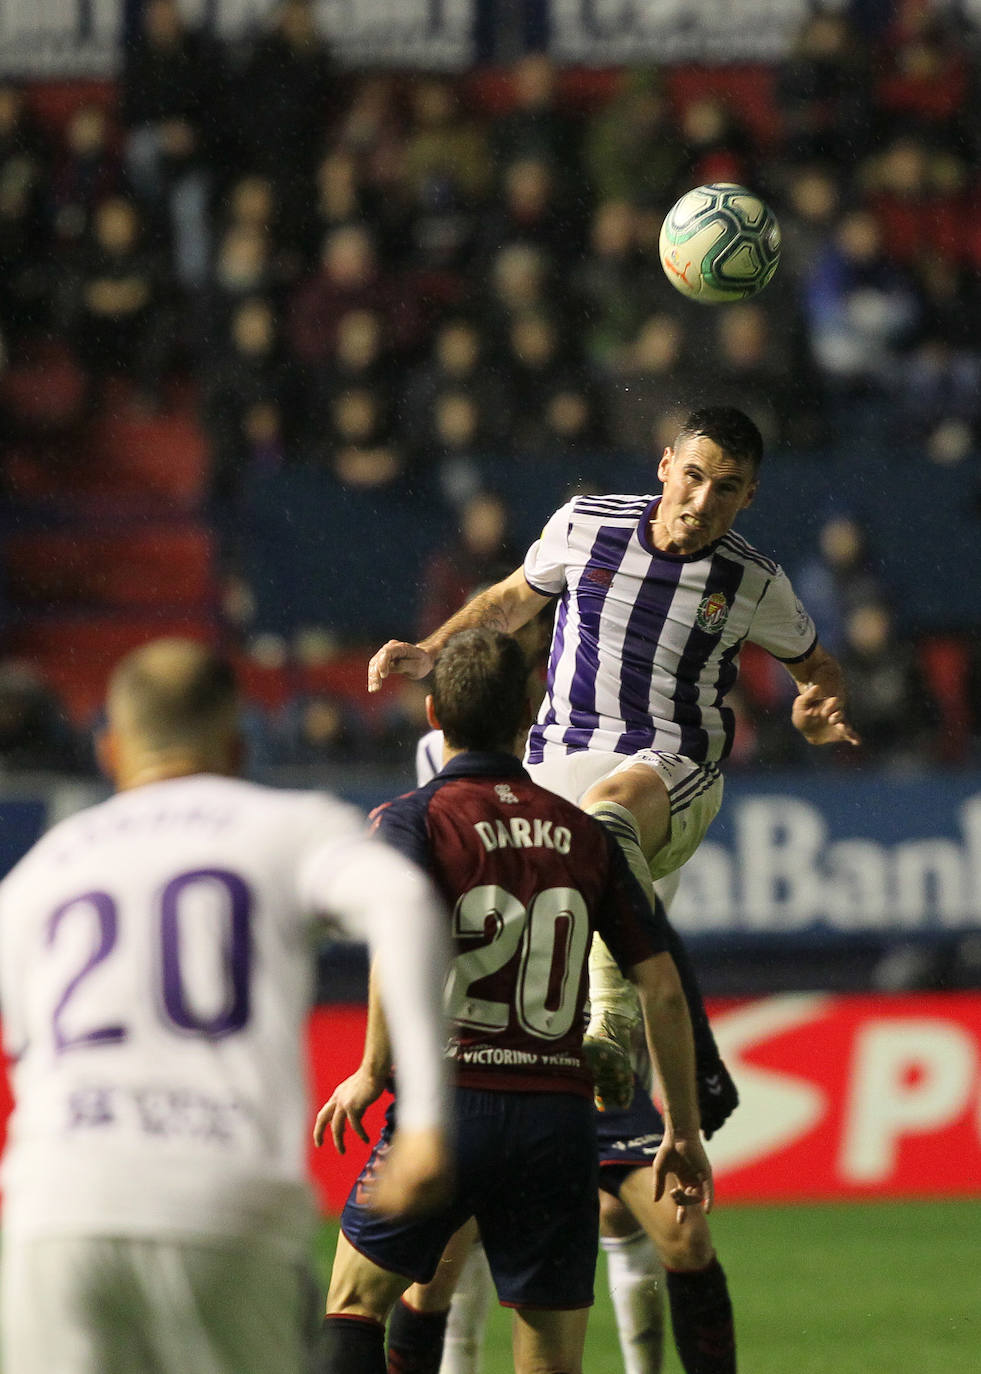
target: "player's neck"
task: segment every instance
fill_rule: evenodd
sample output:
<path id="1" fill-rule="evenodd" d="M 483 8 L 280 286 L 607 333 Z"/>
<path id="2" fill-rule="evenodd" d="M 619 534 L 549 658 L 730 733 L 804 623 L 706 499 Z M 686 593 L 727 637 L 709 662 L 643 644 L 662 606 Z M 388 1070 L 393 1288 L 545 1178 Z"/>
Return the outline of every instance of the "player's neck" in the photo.
<path id="1" fill-rule="evenodd" d="M 192 755 L 176 753 L 141 757 L 133 760 L 120 769 L 114 781 L 117 791 L 124 791 L 159 782 L 194 776 L 200 774 L 226 774 L 230 770 L 216 765 L 216 761 Z"/>

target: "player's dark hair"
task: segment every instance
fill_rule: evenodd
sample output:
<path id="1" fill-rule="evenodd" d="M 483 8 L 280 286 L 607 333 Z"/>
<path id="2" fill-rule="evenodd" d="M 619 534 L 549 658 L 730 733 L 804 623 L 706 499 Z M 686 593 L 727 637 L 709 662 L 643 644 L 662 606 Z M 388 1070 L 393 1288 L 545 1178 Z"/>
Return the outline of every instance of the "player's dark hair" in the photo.
<path id="1" fill-rule="evenodd" d="M 511 752 L 519 733 L 526 724 L 528 667 L 523 649 L 512 636 L 485 626 L 459 631 L 449 639 L 439 655 L 435 668 L 432 688 L 433 706 L 447 742 L 452 748 Z"/>
<path id="2" fill-rule="evenodd" d="M 734 407 L 728 406 L 713 406 L 699 409 L 690 413 L 676 436 L 674 444 L 675 450 L 684 439 L 696 437 L 705 437 L 717 444 L 726 454 L 735 459 L 750 461 L 755 472 L 759 467 L 763 457 L 763 439 L 758 427 L 746 414 Z"/>

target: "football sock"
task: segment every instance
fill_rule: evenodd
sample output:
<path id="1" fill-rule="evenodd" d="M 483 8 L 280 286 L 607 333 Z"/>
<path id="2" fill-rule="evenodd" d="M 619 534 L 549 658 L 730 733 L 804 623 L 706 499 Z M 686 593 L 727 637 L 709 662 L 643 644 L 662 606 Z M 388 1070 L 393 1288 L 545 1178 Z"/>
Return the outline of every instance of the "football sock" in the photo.
<path id="1" fill-rule="evenodd" d="M 479 1374 L 484 1332 L 493 1289 L 493 1282 L 483 1245 L 478 1241 L 473 1246 L 466 1260 L 451 1304 L 447 1326 L 440 1374 Z"/>
<path id="2" fill-rule="evenodd" d="M 628 1237 L 600 1237 L 600 1243 L 606 1255 L 609 1289 L 615 1315 L 625 1374 L 659 1374 L 662 1362 L 664 1322 L 663 1284 L 664 1272 L 651 1240 L 642 1229 Z"/>
<path id="3" fill-rule="evenodd" d="M 403 1300 L 397 1303 L 391 1315 L 388 1328 L 388 1374 L 438 1374 L 442 1357 L 448 1312 L 423 1312 L 412 1307 Z"/>
<path id="4" fill-rule="evenodd" d="M 695 1046 L 698 1093 L 703 1132 L 708 1139 L 723 1123 L 738 1104 L 738 1093 L 719 1052 L 708 1018 L 698 981 L 683 941 L 668 920 L 668 948 L 676 965 L 689 1008 Z M 605 1015 L 636 1018 L 638 1012 L 630 1010 L 629 998 L 635 998 L 632 988 L 622 975 L 605 946 L 594 937 L 590 962 L 591 1032 L 602 1024 Z M 648 862 L 641 849 L 636 821 L 628 809 L 614 802 L 602 801 L 586 809 L 615 836 L 631 870 L 654 906 L 654 887 Z M 623 1033 L 614 1021 L 615 1038 L 622 1041 Z"/>
<path id="5" fill-rule="evenodd" d="M 323 1322 L 319 1374 L 386 1374 L 386 1362 L 384 1344 L 384 1326 L 373 1319 L 359 1316 L 328 1315 Z"/>
<path id="6" fill-rule="evenodd" d="M 725 1273 L 716 1258 L 709 1265 L 698 1271 L 667 1271 L 667 1286 L 675 1345 L 685 1374 L 736 1374 L 735 1339 L 732 1308 Z"/>

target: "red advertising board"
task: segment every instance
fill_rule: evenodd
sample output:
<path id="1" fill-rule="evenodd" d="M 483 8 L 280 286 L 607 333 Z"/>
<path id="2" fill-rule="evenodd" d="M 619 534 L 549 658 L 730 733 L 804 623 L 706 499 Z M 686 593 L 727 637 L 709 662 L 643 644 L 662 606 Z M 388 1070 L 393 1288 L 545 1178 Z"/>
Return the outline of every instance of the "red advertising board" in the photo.
<path id="1" fill-rule="evenodd" d="M 725 1057 L 741 1090 L 741 1106 L 710 1145 L 720 1202 L 981 1194 L 981 993 L 845 997 L 816 994 L 786 995 L 712 1007 L 713 1023 Z M 310 1020 L 311 1095 L 318 1104 L 359 1061 L 364 1024 L 362 1006 L 319 1008 Z M 345 1157 L 337 1157 L 331 1145 L 310 1153 L 311 1170 L 324 1210 L 337 1213 L 368 1149 L 351 1137 Z M 384 1102 L 366 1117 L 371 1137 L 376 1138 Z M 0 1093 L 0 1136 L 10 1103 L 5 1084 Z"/>

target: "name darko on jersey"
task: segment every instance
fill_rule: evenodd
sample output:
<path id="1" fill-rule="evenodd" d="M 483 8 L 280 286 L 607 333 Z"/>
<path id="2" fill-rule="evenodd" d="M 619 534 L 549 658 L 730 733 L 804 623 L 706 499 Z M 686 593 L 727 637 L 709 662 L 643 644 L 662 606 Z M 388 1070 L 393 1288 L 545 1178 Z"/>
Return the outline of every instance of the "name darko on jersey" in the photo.
<path id="1" fill-rule="evenodd" d="M 551 820 L 536 817 L 531 819 L 516 816 L 492 821 L 479 821 L 474 824 L 474 828 L 487 853 L 501 848 L 547 848 L 564 855 L 569 853 L 571 848 L 571 832 L 567 827 L 554 825 Z"/>

